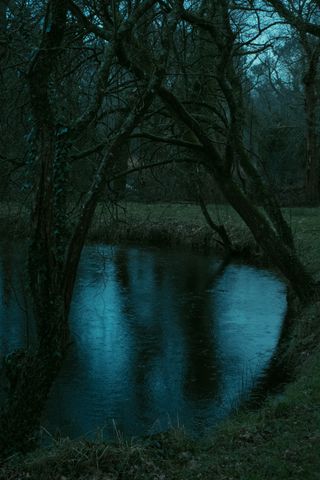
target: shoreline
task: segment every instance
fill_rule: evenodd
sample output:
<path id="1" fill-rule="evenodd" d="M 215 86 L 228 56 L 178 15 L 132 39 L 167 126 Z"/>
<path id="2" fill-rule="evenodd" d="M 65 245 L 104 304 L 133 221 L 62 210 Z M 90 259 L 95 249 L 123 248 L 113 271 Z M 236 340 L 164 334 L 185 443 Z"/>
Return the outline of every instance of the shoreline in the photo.
<path id="1" fill-rule="evenodd" d="M 12 459 L 0 472 L 0 480 L 24 478 L 53 480 L 70 479 L 98 479 L 158 480 L 231 479 L 252 480 L 283 479 L 305 480 L 317 478 L 320 467 L 320 350 L 320 301 L 303 307 L 299 305 L 290 291 L 288 297 L 288 310 L 279 342 L 268 369 L 265 382 L 252 391 L 253 401 L 245 404 L 219 425 L 217 429 L 205 438 L 196 441 L 188 437 L 183 431 L 175 430 L 146 439 L 138 439 L 131 444 L 120 438 L 117 445 L 100 442 L 62 440 L 54 442 L 51 449 L 41 449 L 25 457 Z M 111 228 L 111 223 L 95 224 L 88 241 L 147 245 L 174 248 L 185 248 L 213 253 L 218 251 L 209 228 L 202 225 L 184 222 L 171 221 L 164 227 L 163 222 L 153 221 L 149 230 L 143 222 L 136 224 L 131 220 L 117 229 Z M 317 216 L 310 213 L 317 223 L 310 223 L 310 232 L 303 230 L 298 241 L 303 240 L 304 258 L 319 275 L 320 255 L 316 249 L 318 237 L 313 231 L 320 232 Z M 252 245 L 240 227 L 233 225 L 232 238 L 238 237 L 239 251 L 236 258 L 249 264 L 265 268 L 271 268 L 258 252 L 250 255 Z M 307 217 L 301 208 L 301 216 L 297 216 L 297 226 L 306 222 Z M 246 239 L 241 246 L 239 239 Z"/>

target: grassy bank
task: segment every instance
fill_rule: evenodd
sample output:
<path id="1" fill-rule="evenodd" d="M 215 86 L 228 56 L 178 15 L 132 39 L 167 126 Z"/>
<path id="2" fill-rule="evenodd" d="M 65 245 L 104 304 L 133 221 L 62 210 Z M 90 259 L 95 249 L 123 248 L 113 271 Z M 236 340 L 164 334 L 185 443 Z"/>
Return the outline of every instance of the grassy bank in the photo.
<path id="1" fill-rule="evenodd" d="M 40 450 L 24 458 L 13 458 L 8 466 L 3 466 L 0 476 L 1 480 L 35 479 L 58 480 L 76 479 L 133 480 L 194 480 L 198 479 L 241 480 L 293 479 L 298 480 L 320 479 L 320 303 L 303 308 L 292 303 L 294 327 L 281 350 L 281 355 L 294 367 L 294 379 L 276 395 L 270 395 L 258 410 L 241 409 L 205 439 L 196 442 L 177 430 L 150 438 L 131 442 L 121 440 L 115 445 L 87 441 L 71 442 L 67 440 L 57 442 L 53 448 Z M 106 209 L 100 208 L 89 236 L 91 240 L 132 241 L 210 248 L 215 245 L 211 231 L 206 225 L 197 206 L 189 205 L 148 205 L 130 204 L 111 215 Z M 320 253 L 319 249 L 320 227 L 319 209 L 295 209 L 284 210 L 294 232 L 298 250 L 309 270 L 320 278 Z M 253 245 L 253 240 L 238 216 L 226 207 L 210 207 L 211 214 L 216 221 L 225 225 L 233 241 L 241 247 Z"/>
<path id="2" fill-rule="evenodd" d="M 102 206 L 98 210 L 88 238 L 93 241 L 100 241 L 104 239 L 112 242 L 125 241 L 140 242 L 178 246 L 189 246 L 195 248 L 203 248 L 220 249 L 219 244 L 215 241 L 217 237 L 207 224 L 198 205 L 185 203 L 177 204 L 168 204 L 164 203 L 152 204 L 129 203 L 112 210 Z M 310 271 L 320 277 L 320 253 L 317 248 L 320 235 L 320 208 L 284 208 L 283 212 L 294 233 L 297 250 Z M 255 243 L 250 233 L 240 217 L 231 207 L 224 205 L 209 205 L 208 210 L 215 223 L 224 225 L 235 247 L 244 253 L 246 249 L 255 250 Z"/>
<path id="3" fill-rule="evenodd" d="M 187 246 L 195 248 L 205 248 L 220 249 L 219 244 L 215 241 L 216 235 L 213 235 L 204 218 L 198 205 L 185 203 L 175 204 L 162 203 L 152 204 L 144 204 L 131 202 L 110 208 L 110 206 L 101 204 L 98 208 L 88 237 L 88 241 L 136 242 L 160 245 Z M 317 250 L 317 244 L 320 233 L 320 208 L 284 208 L 284 213 L 294 233 L 298 252 L 311 272 L 320 275 L 320 255 Z M 242 250 L 255 248 L 253 238 L 239 216 L 231 207 L 224 205 L 209 205 L 208 209 L 214 221 L 225 226 L 231 239 L 235 246 Z M 25 206 L 14 202 L 0 203 L 0 231 L 2 235 L 19 238 L 27 236 L 30 228 L 30 212 Z"/>

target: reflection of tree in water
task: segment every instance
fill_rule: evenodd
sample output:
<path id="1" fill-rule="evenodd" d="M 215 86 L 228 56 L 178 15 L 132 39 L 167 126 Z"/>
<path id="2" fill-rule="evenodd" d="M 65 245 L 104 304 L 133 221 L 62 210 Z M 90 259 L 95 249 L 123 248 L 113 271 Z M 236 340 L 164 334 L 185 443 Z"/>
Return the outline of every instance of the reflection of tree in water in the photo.
<path id="1" fill-rule="evenodd" d="M 214 328 L 213 323 L 214 319 L 213 304 L 210 296 L 207 291 L 209 287 L 212 287 L 217 278 L 222 274 L 228 262 L 227 261 L 222 263 L 218 269 L 212 275 L 211 270 L 212 268 L 209 262 L 203 263 L 194 262 L 187 264 L 184 273 L 180 278 L 181 287 L 187 294 L 181 308 L 180 319 L 184 336 L 185 343 L 186 363 L 186 370 L 184 382 L 184 388 L 185 394 L 191 401 L 204 400 L 212 401 L 217 392 L 219 380 L 219 372 L 217 369 L 218 363 L 216 355 L 217 349 L 214 342 Z"/>
<path id="2" fill-rule="evenodd" d="M 124 290 L 129 290 L 130 284 L 129 265 L 129 261 L 128 248 L 123 248 L 119 247 L 121 248 L 116 249 L 113 259 L 115 267 L 115 274 L 119 284 Z"/>
<path id="3" fill-rule="evenodd" d="M 135 359 L 133 365 L 133 375 L 136 398 L 136 406 L 140 417 L 144 418 L 148 418 L 152 417 L 152 411 L 154 407 L 150 402 L 152 399 L 150 388 L 150 381 L 157 359 L 161 359 L 163 352 L 163 333 L 160 325 L 158 324 L 152 326 L 146 330 L 145 328 L 138 324 L 132 323 L 132 334 L 136 341 Z M 140 342 L 141 338 L 143 338 L 143 342 Z"/>
<path id="4" fill-rule="evenodd" d="M 147 297 L 140 295 L 138 281 L 134 277 L 134 269 L 129 266 L 128 250 L 119 249 L 115 256 L 116 274 L 120 285 L 125 289 L 127 296 L 125 311 L 133 320 L 129 325 L 136 345 L 136 355 L 133 367 L 137 391 L 137 402 L 142 409 L 146 411 L 146 403 L 150 397 L 148 390 L 148 380 L 154 367 L 156 358 L 161 359 L 164 355 L 166 328 L 157 321 L 157 317 L 170 314 L 170 321 L 178 326 L 184 345 L 184 357 L 179 360 L 185 364 L 184 395 L 192 401 L 205 400 L 212 400 L 217 392 L 218 384 L 218 361 L 214 342 L 212 300 L 207 291 L 223 272 L 228 262 L 223 262 L 216 271 L 212 273 L 212 263 L 209 259 L 190 254 L 186 262 L 186 253 L 182 258 L 180 254 L 171 254 L 172 261 L 164 262 L 154 254 L 152 268 L 148 267 L 144 272 L 150 286 Z M 174 312 L 170 308 L 166 313 L 164 304 L 166 299 L 158 297 L 164 292 L 160 289 L 165 280 L 174 279 L 165 289 L 166 294 L 173 297 L 175 301 Z M 150 312 L 150 319 L 142 324 L 135 320 L 145 308 L 145 302 L 152 305 Z"/>
<path id="5" fill-rule="evenodd" d="M 159 274 L 159 270 L 157 266 L 156 255 L 149 255 L 152 262 L 147 270 L 139 270 L 139 277 L 142 285 L 137 282 L 136 272 L 130 262 L 130 249 L 126 248 L 125 249 L 119 248 L 114 256 L 115 274 L 121 288 L 125 293 L 125 299 L 122 306 L 124 315 L 131 320 L 126 323 L 128 328 L 134 345 L 134 359 L 131 366 L 133 375 L 134 397 L 135 405 L 130 407 L 139 413 L 139 417 L 145 417 L 150 408 L 150 389 L 149 380 L 157 358 L 160 358 L 163 352 L 163 330 L 159 318 L 156 305 L 157 283 L 155 272 Z M 147 253 L 142 251 L 141 260 L 138 254 L 138 262 L 135 266 L 141 267 L 146 259 Z M 148 318 L 141 314 L 145 309 L 147 303 L 151 307 Z M 144 291 L 145 295 L 139 295 L 141 287 Z"/>
<path id="6" fill-rule="evenodd" d="M 31 341 L 35 339 L 35 327 L 33 323 L 26 285 L 27 284 L 21 261 L 25 246 L 23 243 L 15 243 L 7 241 L 0 242 L 0 270 L 1 292 L 0 311 L 2 315 L 0 329 L 0 342 L 4 345 L 13 350 L 18 347 L 25 346 L 29 346 Z"/>
<path id="7" fill-rule="evenodd" d="M 12 291 L 12 277 L 13 265 L 12 250 L 11 243 L 7 242 L 1 242 L 1 248 L 2 278 L 2 301 L 5 306 L 8 306 L 10 303 Z"/>

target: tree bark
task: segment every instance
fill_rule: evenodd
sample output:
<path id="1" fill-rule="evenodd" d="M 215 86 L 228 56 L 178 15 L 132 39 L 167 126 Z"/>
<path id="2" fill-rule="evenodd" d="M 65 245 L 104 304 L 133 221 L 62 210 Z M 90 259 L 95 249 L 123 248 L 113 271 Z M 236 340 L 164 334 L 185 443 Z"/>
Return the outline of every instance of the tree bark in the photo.
<path id="1" fill-rule="evenodd" d="M 65 335 L 65 316 L 61 302 L 59 306 L 53 304 L 51 309 L 47 308 L 46 317 L 47 326 L 46 333 L 41 339 L 38 347 L 34 353 L 20 350 L 6 357 L 5 364 L 5 369 L 10 386 L 9 396 L 0 417 L 0 450 L 2 459 L 16 451 L 26 452 L 34 447 L 37 441 L 37 434 L 39 430 L 41 414 L 52 385 L 61 367 L 66 352 Z"/>
<path id="2" fill-rule="evenodd" d="M 28 447 L 38 424 L 43 407 L 53 381 L 60 367 L 67 347 L 68 337 L 67 309 L 63 301 L 62 283 L 63 263 L 64 223 L 62 219 L 65 213 L 63 209 L 64 188 L 61 168 L 65 160 L 58 141 L 54 118 L 49 99 L 49 79 L 62 43 L 66 24 L 66 5 L 64 0 L 48 0 L 41 45 L 31 64 L 29 75 L 29 83 L 32 109 L 37 131 L 37 145 L 40 168 L 39 179 L 31 222 L 32 226 L 31 244 L 29 249 L 28 262 L 29 281 L 33 304 L 33 310 L 37 328 L 38 344 L 34 353 L 26 352 L 18 356 L 14 353 L 7 358 L 7 369 L 10 386 L 9 398 L 0 418 L 0 450 L 2 455 L 15 449 L 24 449 Z"/>
<path id="3" fill-rule="evenodd" d="M 317 119 L 318 103 L 317 80 L 317 76 L 320 51 L 320 45 L 318 45 L 311 53 L 308 59 L 308 69 L 303 79 L 305 95 L 306 131 L 306 192 L 308 203 L 311 205 L 318 205 L 320 200 L 320 155 L 318 149 L 318 130 Z"/>

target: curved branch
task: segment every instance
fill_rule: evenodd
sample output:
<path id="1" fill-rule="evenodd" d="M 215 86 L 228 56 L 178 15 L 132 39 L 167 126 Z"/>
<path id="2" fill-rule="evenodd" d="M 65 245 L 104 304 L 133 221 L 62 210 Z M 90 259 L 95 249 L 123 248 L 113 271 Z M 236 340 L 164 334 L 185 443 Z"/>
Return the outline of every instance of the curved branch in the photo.
<path id="1" fill-rule="evenodd" d="M 150 132 L 142 132 L 140 133 L 136 133 L 131 135 L 130 138 L 146 138 L 152 140 L 156 142 L 179 146 L 199 152 L 203 152 L 203 148 L 202 145 L 192 142 L 184 141 L 176 138 L 168 137 L 163 137 L 149 133 Z"/>
<path id="2" fill-rule="evenodd" d="M 300 31 L 304 32 L 309 33 L 317 37 L 320 37 L 320 26 L 310 22 L 302 18 L 302 16 L 296 14 L 291 10 L 284 5 L 283 1 L 277 0 L 265 0 L 268 4 L 272 6 L 281 17 L 285 19 L 288 23 L 296 28 Z M 320 1 L 317 0 L 317 5 L 320 6 Z"/>

